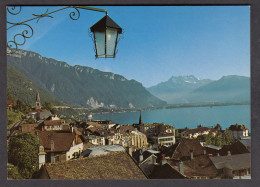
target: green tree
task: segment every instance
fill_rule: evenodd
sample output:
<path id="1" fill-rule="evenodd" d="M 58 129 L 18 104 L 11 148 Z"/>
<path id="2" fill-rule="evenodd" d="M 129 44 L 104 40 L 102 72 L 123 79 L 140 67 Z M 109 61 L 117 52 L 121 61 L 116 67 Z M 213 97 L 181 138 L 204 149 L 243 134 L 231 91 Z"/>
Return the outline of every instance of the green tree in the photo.
<path id="1" fill-rule="evenodd" d="M 232 136 L 231 131 L 227 129 L 228 130 L 225 130 L 223 134 L 224 136 L 224 140 L 226 145 L 229 145 L 233 143 L 234 141 L 233 137 Z"/>
<path id="2" fill-rule="evenodd" d="M 43 108 L 45 108 L 47 110 L 51 110 L 53 108 L 53 104 L 51 102 L 47 101 L 45 101 L 44 105 L 43 103 Z"/>
<path id="3" fill-rule="evenodd" d="M 8 129 L 15 123 L 21 120 L 22 119 L 22 115 L 24 115 L 20 112 L 16 112 L 7 110 L 7 127 Z"/>
<path id="4" fill-rule="evenodd" d="M 47 111 L 48 110 L 53 114 L 57 114 L 57 111 L 54 107 L 53 109 L 53 104 L 51 102 L 47 101 L 43 104 L 43 109 L 44 107 Z"/>
<path id="5" fill-rule="evenodd" d="M 18 168 L 12 164 L 8 163 L 7 164 L 7 175 L 8 179 L 22 179 L 22 177 L 18 170 Z"/>
<path id="6" fill-rule="evenodd" d="M 214 145 L 222 147 L 220 146 L 223 146 L 225 143 L 224 138 L 223 138 L 221 133 L 217 133 L 215 136 L 215 144 Z"/>
<path id="7" fill-rule="evenodd" d="M 9 99 L 15 101 L 15 99 L 13 95 L 11 94 L 10 89 L 7 88 L 7 99 Z"/>
<path id="8" fill-rule="evenodd" d="M 210 132 L 209 134 L 205 136 L 205 141 L 206 143 L 211 145 L 215 145 L 215 138 L 214 134 Z"/>
<path id="9" fill-rule="evenodd" d="M 18 99 L 16 102 L 15 106 L 14 107 L 15 110 L 18 111 L 19 111 L 26 114 L 30 112 L 31 108 L 31 106 L 27 104 L 24 103 Z"/>
<path id="10" fill-rule="evenodd" d="M 40 146 L 38 137 L 34 134 L 30 133 L 22 133 L 24 134 L 19 134 L 15 136 L 11 137 L 8 147 L 8 162 L 12 164 L 17 167 L 18 167 L 18 170 L 22 177 L 23 178 L 27 179 L 32 178 L 33 174 L 37 171 L 38 163 L 38 152 L 39 146 Z"/>

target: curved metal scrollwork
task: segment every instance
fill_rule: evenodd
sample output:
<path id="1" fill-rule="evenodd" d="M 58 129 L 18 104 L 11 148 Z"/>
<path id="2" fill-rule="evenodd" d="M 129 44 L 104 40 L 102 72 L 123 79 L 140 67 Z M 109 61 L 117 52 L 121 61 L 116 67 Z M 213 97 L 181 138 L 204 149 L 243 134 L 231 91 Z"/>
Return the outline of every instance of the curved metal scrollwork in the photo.
<path id="1" fill-rule="evenodd" d="M 54 17 L 49 15 L 65 9 L 71 8 L 75 9 L 69 13 L 70 18 L 73 20 L 78 20 L 80 17 L 80 13 L 79 9 L 91 10 L 96 11 L 103 12 L 107 13 L 106 10 L 83 6 L 68 6 L 60 9 L 55 10 L 51 12 L 48 12 L 48 8 L 45 13 L 41 14 L 32 14 L 34 17 L 30 19 L 20 22 L 15 23 L 8 21 L 7 22 L 10 26 L 6 29 L 8 30 L 16 26 L 24 26 L 28 27 L 25 29 L 20 33 L 14 35 L 13 39 L 7 42 L 7 48 L 9 49 L 14 47 L 16 49 L 12 50 L 8 50 L 7 54 L 11 54 L 15 52 L 18 48 L 18 46 L 24 45 L 27 39 L 32 37 L 34 32 L 33 33 L 33 29 L 27 22 L 34 20 L 38 20 L 37 21 L 38 24 L 39 20 L 45 17 L 53 18 Z M 8 6 L 6 11 L 12 15 L 17 15 L 21 12 L 22 8 L 21 6 Z"/>
<path id="2" fill-rule="evenodd" d="M 26 26 L 27 28 L 22 31 L 22 32 L 15 35 L 14 34 L 13 40 L 8 41 L 7 43 L 7 47 L 9 48 L 13 48 L 13 44 L 16 46 L 14 46 L 17 51 L 18 47 L 18 46 L 26 44 L 25 43 L 27 38 L 31 38 L 33 35 L 33 29 L 29 24 L 23 23 L 18 25 L 22 26 Z M 16 24 L 14 23 L 8 22 L 8 23 L 12 24 Z M 12 53 L 15 51 L 10 52 Z"/>
<path id="3" fill-rule="evenodd" d="M 79 12 L 78 8 L 74 7 L 75 11 L 70 12 L 70 14 L 69 15 L 72 20 L 78 20 L 80 17 L 80 10 Z"/>
<path id="4" fill-rule="evenodd" d="M 7 9 L 8 13 L 12 14 L 13 15 L 17 15 L 21 12 L 22 8 L 21 6 L 7 6 Z M 16 11 L 15 13 L 16 9 L 18 9 L 17 13 Z"/>

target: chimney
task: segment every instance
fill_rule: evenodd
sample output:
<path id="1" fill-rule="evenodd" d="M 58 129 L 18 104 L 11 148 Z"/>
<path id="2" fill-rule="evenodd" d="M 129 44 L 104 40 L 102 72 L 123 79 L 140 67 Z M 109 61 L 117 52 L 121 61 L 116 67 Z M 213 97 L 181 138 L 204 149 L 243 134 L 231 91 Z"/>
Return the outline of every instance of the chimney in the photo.
<path id="1" fill-rule="evenodd" d="M 54 149 L 54 142 L 55 141 L 51 140 L 51 151 L 55 150 Z"/>
<path id="2" fill-rule="evenodd" d="M 208 154 L 207 153 L 205 148 L 204 151 L 204 155 Z"/>
<path id="3" fill-rule="evenodd" d="M 231 152 L 229 150 L 227 153 L 227 156 L 231 156 Z"/>
<path id="4" fill-rule="evenodd" d="M 38 165 L 39 169 L 38 167 L 39 170 L 43 164 L 44 166 L 45 162 L 45 158 L 46 152 L 44 152 L 44 148 L 45 147 L 41 146 L 39 148 L 39 154 L 38 152 L 39 158 L 38 156 L 39 162 L 39 167 Z"/>
<path id="5" fill-rule="evenodd" d="M 193 154 L 193 150 L 190 151 L 190 155 L 191 161 L 193 159 L 194 155 Z"/>
<path id="6" fill-rule="evenodd" d="M 167 163 L 167 161 L 165 157 L 165 154 L 162 154 L 161 166 L 162 165 L 163 165 Z"/>
<path id="7" fill-rule="evenodd" d="M 179 163 L 179 172 L 183 174 L 184 173 L 183 162 L 181 160 Z"/>
<path id="8" fill-rule="evenodd" d="M 218 154 L 217 152 L 217 156 L 220 156 L 219 152 Z"/>
<path id="9" fill-rule="evenodd" d="M 139 163 L 141 163 L 143 161 L 143 157 L 142 152 L 139 156 Z"/>
<path id="10" fill-rule="evenodd" d="M 71 128 L 71 132 L 73 133 L 74 129 L 73 130 L 73 125 Z"/>

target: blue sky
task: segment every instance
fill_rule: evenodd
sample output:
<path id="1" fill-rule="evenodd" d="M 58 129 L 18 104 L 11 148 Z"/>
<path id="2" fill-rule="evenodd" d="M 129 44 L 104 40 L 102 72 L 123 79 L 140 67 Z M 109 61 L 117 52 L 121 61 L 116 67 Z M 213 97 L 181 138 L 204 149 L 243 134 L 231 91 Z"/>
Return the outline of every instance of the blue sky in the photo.
<path id="1" fill-rule="evenodd" d="M 50 18 L 43 18 L 37 23 L 33 21 L 29 23 L 34 29 L 34 34 L 32 38 L 27 39 L 25 45 L 20 48 L 37 52 L 43 56 L 66 62 L 71 65 L 78 65 L 87 66 L 104 71 L 107 71 L 123 75 L 128 79 L 134 79 L 140 82 L 146 87 L 154 85 L 160 82 L 168 80 L 171 76 L 188 75 L 194 75 L 199 78 L 208 78 L 216 80 L 225 75 L 237 75 L 250 76 L 250 6 L 101 6 L 97 8 L 102 8 L 107 10 L 110 17 L 124 29 L 124 38 L 119 41 L 118 48 L 118 52 L 115 59 L 95 59 L 94 49 L 93 51 L 94 44 L 89 36 L 88 29 L 106 14 L 102 13 L 85 10 L 80 10 L 81 14 L 80 18 L 74 21 L 69 18 L 69 13 L 74 9 L 69 9 L 53 14 L 54 19 Z M 32 17 L 31 13 L 40 14 L 45 12 L 47 8 L 49 12 L 62 7 L 23 7 L 19 17 L 7 15 L 7 19 L 11 21 L 17 21 L 27 19 Z M 8 39 L 19 30 L 13 28 L 8 31 Z"/>

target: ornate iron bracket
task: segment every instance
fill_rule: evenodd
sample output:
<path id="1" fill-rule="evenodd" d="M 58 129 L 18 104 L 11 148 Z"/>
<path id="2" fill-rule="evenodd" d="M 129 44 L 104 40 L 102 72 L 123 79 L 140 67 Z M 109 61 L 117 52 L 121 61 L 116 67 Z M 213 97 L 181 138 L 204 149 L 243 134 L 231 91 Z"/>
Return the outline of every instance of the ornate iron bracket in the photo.
<path id="1" fill-rule="evenodd" d="M 38 23 L 40 19 L 47 17 L 49 18 L 53 18 L 54 17 L 50 15 L 55 13 L 69 8 L 73 8 L 74 10 L 69 13 L 69 17 L 73 20 L 78 20 L 80 17 L 80 13 L 79 9 L 89 10 L 94 11 L 103 12 L 107 14 L 107 10 L 92 7 L 84 6 L 67 6 L 60 9 L 55 10 L 51 12 L 48 12 L 48 8 L 45 13 L 41 14 L 32 14 L 34 17 L 30 19 L 20 22 L 15 23 L 7 20 L 7 22 L 10 26 L 6 29 L 8 30 L 14 27 L 19 26 L 25 26 L 26 28 L 20 33 L 14 35 L 12 40 L 8 41 L 7 44 L 7 54 L 11 54 L 16 52 L 15 51 L 17 51 L 18 47 L 25 44 L 26 40 L 27 39 L 32 37 L 34 33 L 33 28 L 26 22 L 34 21 L 32 20 L 37 20 L 36 22 Z M 6 11 L 12 15 L 18 15 L 22 12 L 22 7 L 20 6 L 8 6 Z M 14 47 L 14 50 L 10 49 Z"/>

